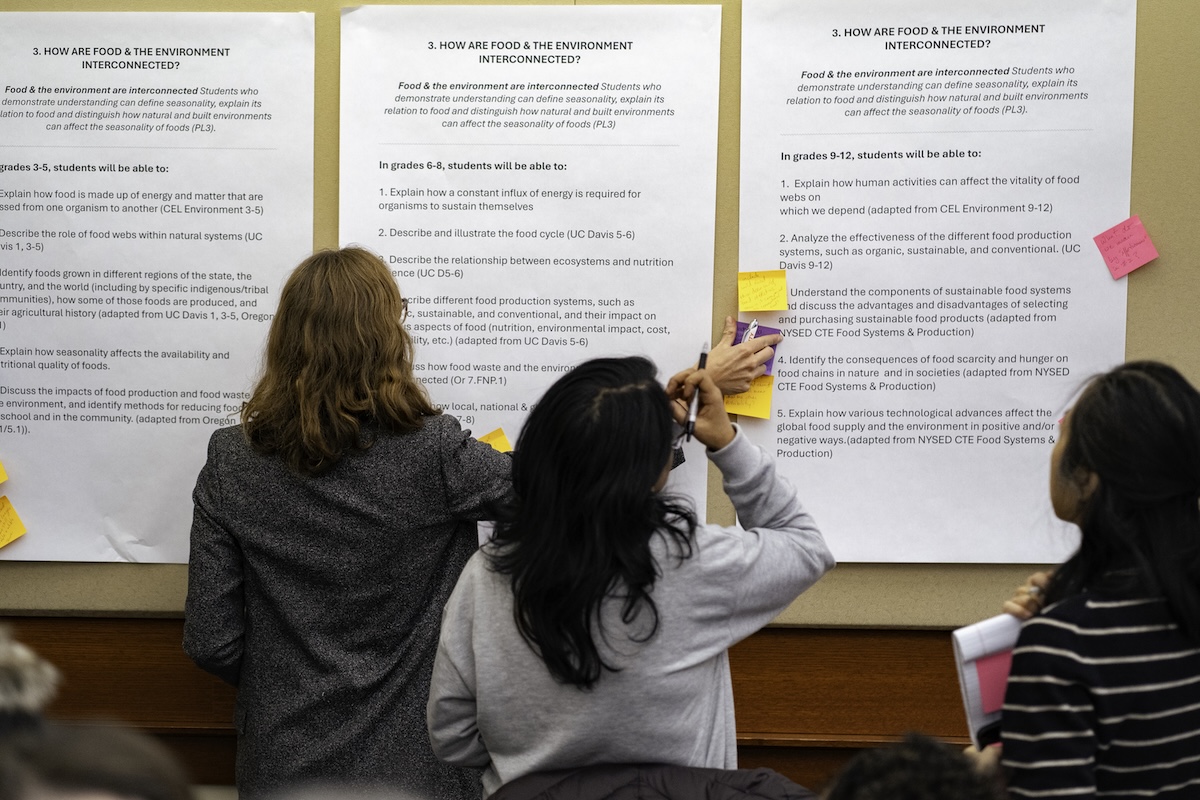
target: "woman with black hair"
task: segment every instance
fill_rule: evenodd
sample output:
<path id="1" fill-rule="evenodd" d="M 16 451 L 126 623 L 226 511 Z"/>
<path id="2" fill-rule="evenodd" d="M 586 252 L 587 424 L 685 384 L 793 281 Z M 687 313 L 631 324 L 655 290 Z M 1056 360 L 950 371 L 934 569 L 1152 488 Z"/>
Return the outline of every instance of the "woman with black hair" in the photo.
<path id="1" fill-rule="evenodd" d="M 555 383 L 534 408 L 520 436 L 513 467 L 515 516 L 497 526 L 495 539 L 471 558 L 446 607 L 428 706 L 429 733 L 436 754 L 451 763 L 484 768 L 485 795 L 529 773 L 601 763 L 654 763 L 723 768 L 736 767 L 734 719 L 727 649 L 765 624 L 834 565 L 832 557 L 792 486 L 777 475 L 773 461 L 732 426 L 723 408 L 720 391 L 704 371 L 686 371 L 673 378 L 667 392 L 657 383 L 654 365 L 642 358 L 598 359 L 580 365 Z M 744 528 L 698 524 L 687 502 L 662 494 L 679 428 L 695 391 L 700 394 L 695 433 L 718 468 Z"/>
<path id="2" fill-rule="evenodd" d="M 1051 458 L 1050 493 L 1055 515 L 1081 528 L 1080 548 L 1050 576 L 1036 574 L 1005 607 L 1009 612 L 1027 619 L 1015 649 L 1002 717 L 1002 763 L 1008 770 L 1008 789 L 1013 797 L 1064 798 L 1192 798 L 1200 796 L 1200 395 L 1177 371 L 1157 362 L 1128 363 L 1092 380 L 1064 420 Z"/>

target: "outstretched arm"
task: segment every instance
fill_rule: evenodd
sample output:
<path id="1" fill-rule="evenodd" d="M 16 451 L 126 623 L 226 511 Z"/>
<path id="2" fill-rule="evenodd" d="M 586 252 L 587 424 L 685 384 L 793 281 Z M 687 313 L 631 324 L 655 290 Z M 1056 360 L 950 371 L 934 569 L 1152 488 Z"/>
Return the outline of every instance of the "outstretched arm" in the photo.
<path id="1" fill-rule="evenodd" d="M 774 347 L 784 339 L 780 334 L 765 335 L 736 345 L 732 344 L 736 334 L 736 324 L 733 318 L 727 316 L 721 338 L 707 356 L 706 370 L 722 393 L 726 395 L 742 393 L 749 389 L 753 380 L 765 374 L 765 364 L 774 356 Z M 684 376 L 692 371 L 693 367 L 674 375 L 668 383 L 668 394 L 676 382 L 681 382 Z"/>

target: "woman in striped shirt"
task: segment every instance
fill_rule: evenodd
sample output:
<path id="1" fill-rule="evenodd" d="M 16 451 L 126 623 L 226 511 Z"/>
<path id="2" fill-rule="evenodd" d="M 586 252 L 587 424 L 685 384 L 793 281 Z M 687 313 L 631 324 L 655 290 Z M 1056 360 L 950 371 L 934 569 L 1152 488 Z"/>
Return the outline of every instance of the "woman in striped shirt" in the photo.
<path id="1" fill-rule="evenodd" d="M 1091 381 L 1065 419 L 1051 459 L 1050 492 L 1055 514 L 1081 528 L 1081 547 L 1049 577 L 1036 575 L 1007 608 L 1014 613 L 1040 611 L 1025 623 L 1014 653 L 1002 717 L 1002 764 L 1006 767 L 1009 793 L 1015 798 L 1200 798 L 1200 395 L 1176 370 L 1156 362 L 1127 363 Z"/>

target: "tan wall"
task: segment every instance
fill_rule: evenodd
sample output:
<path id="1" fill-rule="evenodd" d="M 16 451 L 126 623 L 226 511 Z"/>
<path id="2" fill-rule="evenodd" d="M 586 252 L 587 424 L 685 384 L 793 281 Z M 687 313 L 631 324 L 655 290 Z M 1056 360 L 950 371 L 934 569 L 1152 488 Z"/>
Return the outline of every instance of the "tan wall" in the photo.
<path id="1" fill-rule="evenodd" d="M 1200 227 L 1197 223 L 1200 164 L 1195 131 L 1200 130 L 1200 10 L 1195 0 L 1140 0 L 1138 14 L 1135 117 L 1131 212 L 1140 215 L 1161 254 L 1156 262 L 1130 275 L 1127 358 L 1156 358 L 1174 364 L 1193 381 L 1200 384 L 1200 276 L 1192 255 L 1200 245 Z M 860 565 L 842 565 L 780 617 L 783 623 L 843 627 L 955 627 L 992 614 L 1031 567 L 1004 565 Z M 186 589 L 186 567 L 179 565 L 0 563 L 0 613 L 43 614 L 179 615 Z M 328 0 L 245 0 L 0 0 L 0 11 L 306 11 L 316 14 L 316 93 L 314 247 L 337 245 L 339 5 Z M 714 333 L 725 315 L 735 311 L 738 238 L 738 182 L 740 82 L 740 1 L 723 2 L 722 60 L 714 283 Z M 709 509 L 711 519 L 728 522 L 733 515 L 716 483 Z"/>

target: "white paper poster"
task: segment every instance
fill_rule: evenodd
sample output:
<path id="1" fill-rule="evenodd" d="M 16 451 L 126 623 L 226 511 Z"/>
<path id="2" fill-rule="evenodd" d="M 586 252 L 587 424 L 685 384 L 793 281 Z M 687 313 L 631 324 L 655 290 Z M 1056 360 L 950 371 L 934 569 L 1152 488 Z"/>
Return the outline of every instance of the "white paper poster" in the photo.
<path id="1" fill-rule="evenodd" d="M 437 402 L 479 435 L 502 427 L 514 444 L 529 406 L 562 372 L 590 357 L 642 354 L 655 360 L 663 378 L 695 361 L 710 332 L 712 283 L 720 8 L 716 6 L 372 6 L 347 11 L 342 18 L 341 243 L 359 243 L 385 258 L 410 304 L 407 326 L 417 342 L 417 374 Z M 677 479 L 703 510 L 706 462 L 697 444 Z"/>
<path id="2" fill-rule="evenodd" d="M 744 422 L 755 439 L 775 453 L 799 485 L 840 561 L 1037 563 L 1059 560 L 1075 546 L 1069 532 L 1054 520 L 1047 498 L 1047 465 L 1062 407 L 1082 380 L 1123 360 L 1125 330 L 1125 284 L 1111 279 L 1091 237 L 1128 217 L 1131 160 L 1135 0 L 965 3 L 939 0 L 887 4 L 862 0 L 747 0 L 743 7 L 740 270 L 786 270 L 789 310 L 757 314 L 762 324 L 782 328 L 787 338 L 777 360 L 772 419 Z"/>
<path id="3" fill-rule="evenodd" d="M 0 15 L 0 352 L 0 455 L 9 477 L 3 489 L 29 532 L 0 551 L 0 558 L 24 560 L 183 562 L 187 559 L 193 488 L 212 428 L 234 423 L 260 364 L 261 350 L 283 277 L 312 247 L 313 18 L 311 14 L 7 13 Z"/>

